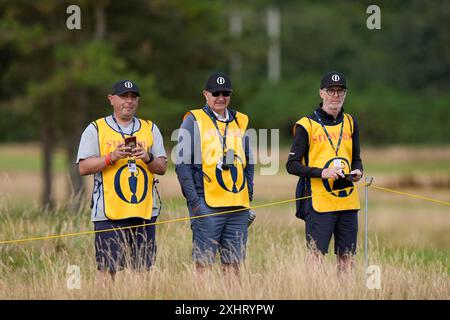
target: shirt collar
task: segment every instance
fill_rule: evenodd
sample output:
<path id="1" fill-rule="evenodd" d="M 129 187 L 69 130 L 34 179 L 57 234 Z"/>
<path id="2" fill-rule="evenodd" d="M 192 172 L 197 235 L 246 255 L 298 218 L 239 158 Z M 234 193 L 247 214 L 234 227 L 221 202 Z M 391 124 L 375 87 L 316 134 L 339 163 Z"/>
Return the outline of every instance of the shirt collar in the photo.
<path id="1" fill-rule="evenodd" d="M 223 117 L 219 114 L 215 112 L 215 111 L 211 109 L 215 116 L 216 116 L 217 120 L 221 121 L 222 122 L 228 122 L 229 120 L 229 114 L 227 109 L 225 109 L 225 117 Z"/>
<path id="2" fill-rule="evenodd" d="M 109 125 L 112 128 L 118 132 L 121 130 L 126 134 L 131 135 L 140 129 L 140 122 L 137 118 L 133 116 L 133 120 L 127 125 L 121 125 L 113 119 L 112 115 L 105 117 L 106 121 Z M 134 124 L 134 129 L 133 126 L 133 122 Z"/>

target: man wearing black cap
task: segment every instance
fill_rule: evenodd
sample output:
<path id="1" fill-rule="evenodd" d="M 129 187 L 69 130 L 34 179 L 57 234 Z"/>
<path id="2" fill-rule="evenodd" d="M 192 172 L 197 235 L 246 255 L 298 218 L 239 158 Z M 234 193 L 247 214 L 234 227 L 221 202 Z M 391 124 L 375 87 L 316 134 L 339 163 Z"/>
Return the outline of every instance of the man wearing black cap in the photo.
<path id="1" fill-rule="evenodd" d="M 296 198 L 313 196 L 305 200 L 297 201 L 297 209 L 296 216 L 305 220 L 307 245 L 311 252 L 309 261 L 313 264 L 321 261 L 321 257 L 327 253 L 331 238 L 334 234 L 335 246 L 339 272 L 351 271 L 356 251 L 358 223 L 357 214 L 360 207 L 358 193 L 353 184 L 361 179 L 363 174 L 362 161 L 360 157 L 360 150 L 358 125 L 354 117 L 344 112 L 343 104 L 347 94 L 347 86 L 345 76 L 341 73 L 333 71 L 325 74 L 322 79 L 319 94 L 323 101 L 312 114 L 301 118 L 294 127 L 294 140 L 291 148 L 286 166 L 289 173 L 300 177 L 296 192 Z"/>
<path id="2" fill-rule="evenodd" d="M 154 174 L 164 175 L 167 161 L 161 134 L 157 126 L 150 121 L 135 117 L 140 97 L 138 85 L 129 80 L 121 80 L 114 84 L 111 92 L 107 97 L 113 109 L 113 114 L 94 121 L 84 130 L 81 139 L 77 159 L 80 175 L 94 174 L 94 187 L 91 204 L 92 212 L 92 219 L 96 231 L 135 226 L 141 226 L 116 231 L 98 232 L 95 236 L 96 259 L 99 272 L 99 280 L 110 274 L 113 280 L 117 271 L 127 267 L 139 270 L 148 270 L 154 262 L 156 250 L 155 225 L 142 226 L 154 223 L 159 213 L 159 208 L 155 196 L 157 192 L 154 182 Z"/>
<path id="3" fill-rule="evenodd" d="M 203 92 L 206 103 L 203 108 L 189 111 L 184 117 L 179 133 L 177 149 L 176 170 L 183 194 L 186 198 L 191 220 L 191 228 L 193 232 L 193 251 L 192 255 L 197 271 L 202 272 L 215 261 L 215 254 L 219 251 L 224 272 L 238 275 L 240 262 L 245 258 L 245 254 L 248 230 L 248 226 L 254 218 L 253 213 L 248 210 L 253 193 L 253 178 L 254 166 L 251 159 L 250 142 L 246 133 L 249 118 L 244 114 L 228 108 L 233 90 L 230 79 L 225 73 L 213 73 L 207 80 Z"/>

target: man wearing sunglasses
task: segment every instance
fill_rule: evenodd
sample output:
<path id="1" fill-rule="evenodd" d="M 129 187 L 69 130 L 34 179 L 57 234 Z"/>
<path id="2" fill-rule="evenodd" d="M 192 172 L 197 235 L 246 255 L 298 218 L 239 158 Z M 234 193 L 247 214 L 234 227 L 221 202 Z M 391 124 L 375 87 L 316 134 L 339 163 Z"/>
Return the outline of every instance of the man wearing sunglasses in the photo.
<path id="1" fill-rule="evenodd" d="M 304 200 L 298 200 L 296 216 L 305 220 L 307 245 L 310 250 L 308 262 L 314 266 L 318 264 L 327 252 L 331 238 L 334 234 L 335 250 L 339 274 L 352 270 L 356 251 L 358 224 L 357 214 L 360 207 L 358 193 L 353 183 L 359 181 L 364 173 L 360 153 L 359 134 L 358 125 L 354 117 L 344 112 L 343 106 L 347 93 L 346 79 L 342 73 L 333 71 L 325 74 L 322 79 L 319 94 L 322 101 L 312 114 L 301 118 L 294 126 L 294 139 L 286 165 L 288 173 L 299 176 L 296 192 L 296 198 L 313 196 Z"/>
<path id="2" fill-rule="evenodd" d="M 224 273 L 226 274 L 239 275 L 239 267 L 245 256 L 248 228 L 254 217 L 249 208 L 253 193 L 253 180 L 254 166 L 251 159 L 250 142 L 246 133 L 249 118 L 244 114 L 229 108 L 231 97 L 233 91 L 230 78 L 225 74 L 220 72 L 211 74 L 206 82 L 203 92 L 206 104 L 201 108 L 189 111 L 185 116 L 179 132 L 177 150 L 176 171 L 183 194 L 186 198 L 191 220 L 191 227 L 193 234 L 193 248 L 192 257 L 198 272 L 202 273 L 214 263 L 217 251 L 219 251 Z"/>

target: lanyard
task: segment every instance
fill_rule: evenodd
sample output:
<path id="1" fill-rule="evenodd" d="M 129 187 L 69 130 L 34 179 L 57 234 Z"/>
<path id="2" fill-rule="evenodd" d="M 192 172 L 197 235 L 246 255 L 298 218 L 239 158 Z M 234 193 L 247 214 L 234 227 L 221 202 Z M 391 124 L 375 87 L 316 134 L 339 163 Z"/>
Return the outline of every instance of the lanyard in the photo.
<path id="1" fill-rule="evenodd" d="M 316 111 L 314 111 L 314 115 L 315 114 L 325 133 L 334 151 L 335 151 L 336 157 L 338 156 L 338 153 L 342 139 L 343 134 L 344 122 L 344 118 L 346 117 L 343 117 L 341 127 L 338 143 L 336 148 L 335 148 L 330 136 L 320 117 Z"/>
<path id="2" fill-rule="evenodd" d="M 116 120 L 114 115 L 113 113 L 112 117 L 118 128 L 120 133 L 122 136 L 125 141 L 125 135 L 122 129 Z M 135 119 L 133 116 L 133 123 L 132 127 L 131 134 L 128 135 L 133 136 L 135 124 Z"/>
<path id="3" fill-rule="evenodd" d="M 223 155 L 225 155 L 226 146 L 226 142 L 227 132 L 229 121 L 227 121 L 225 127 L 224 133 L 223 137 L 218 126 L 216 116 L 207 111 L 209 110 L 207 108 L 205 105 L 204 110 L 207 114 L 208 114 L 217 130 L 219 137 L 223 138 L 221 142 L 222 146 Z M 228 112 L 227 110 L 226 112 Z"/>

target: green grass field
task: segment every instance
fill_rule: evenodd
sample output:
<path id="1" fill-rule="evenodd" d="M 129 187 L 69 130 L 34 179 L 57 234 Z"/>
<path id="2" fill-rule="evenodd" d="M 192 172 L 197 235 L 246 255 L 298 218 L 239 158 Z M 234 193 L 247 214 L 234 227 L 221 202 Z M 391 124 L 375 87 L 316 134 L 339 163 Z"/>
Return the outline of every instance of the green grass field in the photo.
<path id="1" fill-rule="evenodd" d="M 157 226 L 158 251 L 156 265 L 152 272 L 141 274 L 125 271 L 120 273 L 115 284 L 105 289 L 96 285 L 93 234 L 12 244 L 0 244 L 0 299 L 273 299 L 450 299 L 450 206 L 389 193 L 371 188 L 369 195 L 369 262 L 381 269 L 381 289 L 368 289 L 364 266 L 363 242 L 364 226 L 364 213 L 360 213 L 357 264 L 353 274 L 344 279 L 336 275 L 334 254 L 327 256 L 321 269 L 315 272 L 310 271 L 305 261 L 307 253 L 304 243 L 304 223 L 294 217 L 294 202 L 255 209 L 257 217 L 249 232 L 247 259 L 244 265 L 240 282 L 223 278 L 218 265 L 200 281 L 193 271 L 191 260 L 191 233 L 188 221 L 168 222 Z M 71 212 L 71 201 L 63 192 L 57 193 L 58 207 L 53 210 L 44 210 L 36 203 L 39 196 L 39 174 L 31 169 L 22 176 L 19 168 L 2 167 L 0 211 L 0 241 L 93 230 L 88 207 L 83 208 L 78 212 Z M 254 206 L 293 198 L 294 177 L 281 174 L 273 177 L 257 177 Z M 174 172 L 169 172 L 166 176 L 160 177 L 164 209 L 158 221 L 162 222 L 188 216 Z M 371 161 L 367 161 L 365 174 L 373 174 L 377 185 L 388 184 L 392 173 L 384 168 L 390 167 L 389 162 L 402 169 L 408 166 L 409 156 L 400 156 L 391 150 L 385 150 L 385 162 L 373 161 L 380 171 L 370 169 Z M 411 166 L 417 176 L 426 169 L 448 178 L 448 166 L 429 168 L 428 164 L 448 161 L 446 151 L 438 157 L 431 152 L 428 163 L 420 150 L 421 162 L 416 166 Z M 401 190 L 449 202 L 449 188 L 437 188 L 424 186 Z M 70 290 L 67 286 L 69 265 L 79 265 L 81 273 L 81 290 Z M 10 146 L 1 149 L 1 159 L 11 159 L 14 154 Z M 396 179 L 401 179 L 403 172 L 411 174 L 411 171 L 394 171 Z M 379 150 L 368 158 L 382 158 Z M 29 159 L 38 155 L 27 148 Z M 331 242 L 330 253 L 334 249 Z"/>
<path id="2" fill-rule="evenodd" d="M 443 147 L 399 148 L 371 148 L 367 151 L 363 150 L 362 155 L 364 162 L 365 170 L 369 171 L 373 174 L 377 173 L 386 174 L 397 174 L 434 173 L 443 173 L 450 174 L 450 146 Z M 39 146 L 35 144 L 15 145 L 0 145 L 0 171 L 15 171 L 38 172 L 42 166 L 42 157 L 39 151 Z M 68 166 L 65 155 L 61 149 L 56 149 L 53 167 L 56 172 L 62 173 L 67 171 Z M 284 168 L 288 152 L 288 147 L 283 147 L 280 151 L 280 173 L 285 172 Z M 169 169 L 173 169 L 172 163 L 169 163 Z M 166 153 L 170 156 L 170 151 Z M 261 167 L 257 164 L 257 168 Z"/>
<path id="3" fill-rule="evenodd" d="M 10 171 L 31 172 L 38 172 L 42 169 L 43 163 L 42 157 L 40 153 L 39 146 L 35 144 L 13 145 L 6 144 L 8 145 L 0 145 L 0 170 L 6 172 Z M 66 172 L 68 167 L 65 156 L 62 150 L 57 150 L 54 157 L 53 169 L 58 173 Z"/>

